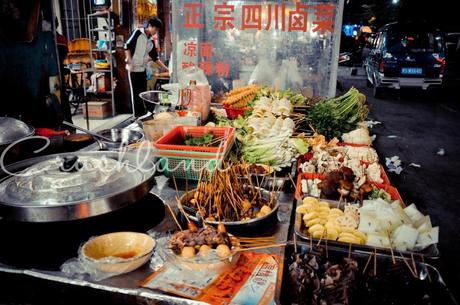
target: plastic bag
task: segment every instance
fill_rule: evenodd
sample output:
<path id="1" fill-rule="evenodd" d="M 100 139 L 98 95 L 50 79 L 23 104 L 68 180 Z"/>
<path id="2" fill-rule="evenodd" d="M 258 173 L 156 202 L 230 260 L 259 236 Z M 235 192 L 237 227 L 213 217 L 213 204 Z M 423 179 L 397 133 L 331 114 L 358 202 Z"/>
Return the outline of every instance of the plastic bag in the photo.
<path id="1" fill-rule="evenodd" d="M 197 85 L 209 85 L 209 83 L 204 72 L 200 69 L 194 66 L 192 66 L 181 70 L 178 74 L 178 78 L 181 89 L 189 85 L 191 80 L 195 80 Z"/>
<path id="2" fill-rule="evenodd" d="M 273 76 L 277 74 L 276 72 L 275 74 L 275 67 L 272 61 L 270 61 L 267 59 L 261 59 L 257 65 L 256 66 L 249 79 L 249 84 L 255 84 L 271 86 L 273 85 Z"/>
<path id="3" fill-rule="evenodd" d="M 170 99 L 172 108 L 175 109 L 178 104 L 179 106 L 179 95 L 180 87 L 179 83 L 171 83 L 167 84 L 163 84 L 161 88 L 171 93 L 171 97 Z"/>
<path id="4" fill-rule="evenodd" d="M 295 91 L 299 91 L 302 87 L 302 79 L 299 72 L 297 61 L 295 59 L 283 60 L 280 68 L 278 72 L 278 76 L 275 80 L 275 85 L 274 83 L 275 90 L 286 90 L 289 88 Z"/>
<path id="5" fill-rule="evenodd" d="M 151 258 L 153 251 L 139 257 L 127 259 L 118 257 L 107 257 L 95 260 L 85 256 L 83 252 L 83 247 L 86 242 L 81 245 L 78 251 L 78 258 L 73 258 L 63 263 L 60 269 L 67 277 L 84 279 L 89 277 L 90 280 L 96 281 L 100 281 L 111 277 L 130 272 L 138 268 L 148 262 Z M 89 241 L 97 237 L 90 237 Z"/>
<path id="6" fill-rule="evenodd" d="M 81 252 L 81 246 L 80 248 L 78 257 L 67 260 L 60 268 L 65 275 L 70 278 L 77 278 L 84 279 L 88 277 L 91 280 L 95 281 L 99 281 L 115 276 L 128 272 L 126 270 L 121 268 L 116 271 L 109 272 L 100 270 L 98 267 L 101 263 L 113 263 L 115 264 L 122 260 L 119 258 L 109 258 L 102 260 L 98 260 L 98 262 L 92 262 L 84 258 Z"/>

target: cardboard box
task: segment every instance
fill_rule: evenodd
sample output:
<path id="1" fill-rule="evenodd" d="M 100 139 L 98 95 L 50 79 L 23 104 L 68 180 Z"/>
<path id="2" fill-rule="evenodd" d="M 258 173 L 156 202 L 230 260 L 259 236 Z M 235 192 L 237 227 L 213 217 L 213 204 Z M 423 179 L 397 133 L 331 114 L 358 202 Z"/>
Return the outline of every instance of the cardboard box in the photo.
<path id="1" fill-rule="evenodd" d="M 90 119 L 104 119 L 108 117 L 112 116 L 111 101 L 89 101 L 88 104 L 88 115 Z M 82 104 L 83 114 L 86 119 L 86 106 Z"/>

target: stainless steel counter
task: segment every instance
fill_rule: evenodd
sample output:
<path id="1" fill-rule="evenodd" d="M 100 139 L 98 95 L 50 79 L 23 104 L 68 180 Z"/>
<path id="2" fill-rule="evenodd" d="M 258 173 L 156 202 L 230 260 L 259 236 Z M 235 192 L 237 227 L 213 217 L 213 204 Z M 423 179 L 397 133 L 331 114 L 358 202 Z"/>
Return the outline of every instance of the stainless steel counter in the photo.
<path id="1" fill-rule="evenodd" d="M 130 273 L 110 278 L 99 282 L 95 282 L 88 279 L 75 279 L 69 278 L 61 272 L 32 269 L 21 269 L 11 266 L 5 265 L 0 262 L 0 271 L 4 275 L 18 275 L 26 277 L 31 277 L 50 283 L 59 283 L 70 286 L 78 286 L 99 291 L 109 292 L 111 297 L 115 299 L 127 295 L 134 296 L 137 304 L 204 304 L 201 302 L 197 302 L 163 294 L 163 293 L 143 288 L 139 288 L 139 281 L 144 279 L 153 272 L 148 265 L 146 265 Z M 287 241 L 293 204 L 293 194 L 280 193 L 280 207 L 278 211 L 278 223 L 272 228 L 267 228 L 268 234 L 275 234 L 278 242 Z M 159 196 L 177 212 L 175 201 L 175 189 L 170 186 L 171 181 L 162 176 L 155 177 L 157 182 L 151 192 Z M 177 227 L 170 214 L 167 211 L 164 220 L 148 232 L 164 232 L 176 230 Z M 264 251 L 279 255 L 280 261 L 277 284 L 279 288 L 281 287 L 282 272 L 284 259 L 284 248 L 275 248 Z M 279 300 L 280 288 L 277 289 L 276 300 Z M 183 185 L 179 184 L 179 190 L 184 191 Z M 67 297 L 72 299 L 72 294 Z"/>

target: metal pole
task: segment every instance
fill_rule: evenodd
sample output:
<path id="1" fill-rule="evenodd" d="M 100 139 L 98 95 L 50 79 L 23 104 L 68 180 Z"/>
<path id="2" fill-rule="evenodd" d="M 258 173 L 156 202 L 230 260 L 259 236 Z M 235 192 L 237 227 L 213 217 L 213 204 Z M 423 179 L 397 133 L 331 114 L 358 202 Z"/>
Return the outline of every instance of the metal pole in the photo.
<path id="1" fill-rule="evenodd" d="M 123 26 L 123 0 L 118 0 L 119 12 L 120 27 L 121 26 Z"/>
<path id="2" fill-rule="evenodd" d="M 107 20 L 108 26 L 107 24 L 108 29 L 109 53 L 108 57 L 110 60 L 110 82 L 111 88 L 110 88 L 112 104 L 112 116 L 114 117 L 116 113 L 115 104 L 114 80 L 113 69 L 114 60 L 114 56 L 112 54 L 112 28 L 111 30 L 112 22 L 110 13 L 110 9 L 107 13 Z M 114 26 L 114 31 L 115 29 L 115 24 Z"/>
<path id="3" fill-rule="evenodd" d="M 76 36 L 75 29 L 75 23 L 74 25 L 75 19 L 73 6 L 73 2 L 71 0 L 70 2 L 70 6 L 71 16 L 72 26 L 73 38 L 77 37 Z"/>
<path id="4" fill-rule="evenodd" d="M 67 5 L 66 0 L 63 0 L 62 2 L 64 7 L 65 25 L 65 35 L 67 36 L 67 40 L 70 41 L 72 40 L 70 36 L 69 25 L 69 20 L 68 16 Z"/>
<path id="5" fill-rule="evenodd" d="M 80 11 L 80 7 L 79 2 L 81 1 L 76 1 L 77 5 L 77 11 L 78 25 L 78 29 L 79 37 L 82 37 L 81 24 Z"/>
<path id="6" fill-rule="evenodd" d="M 55 19 L 56 19 L 56 7 L 54 1 L 52 1 L 52 21 L 53 35 L 56 39 L 54 39 L 55 41 L 54 45 L 57 59 L 58 59 L 58 74 L 60 87 L 61 95 L 61 104 L 62 102 L 62 97 L 64 93 L 62 92 L 64 89 L 64 84 L 61 84 L 62 76 L 61 66 L 60 63 L 62 59 L 60 57 L 57 44 L 57 40 L 56 35 L 57 31 Z"/>
<path id="7" fill-rule="evenodd" d="M 171 1 L 172 3 L 172 12 L 176 12 L 172 14 L 173 41 L 172 46 L 172 55 L 174 55 L 175 56 L 171 56 L 173 61 L 172 63 L 173 71 L 172 78 L 171 78 L 173 83 L 177 83 L 178 79 L 177 75 L 179 70 L 178 67 L 177 44 L 179 41 L 178 33 L 179 23 L 179 19 L 178 15 L 179 7 L 178 2 L 180 1 Z"/>
<path id="8" fill-rule="evenodd" d="M 335 44 L 332 50 L 331 67 L 330 77 L 329 82 L 329 90 L 328 95 L 332 97 L 336 95 L 337 75 L 338 66 L 339 50 L 340 41 L 342 25 L 342 21 L 344 6 L 344 0 L 338 0 L 336 12 L 336 19 L 334 27 L 334 31 L 332 39 L 333 43 L 335 39 Z"/>
<path id="9" fill-rule="evenodd" d="M 85 83 L 86 78 L 86 74 L 87 73 L 83 72 L 82 79 L 84 94 L 85 99 L 86 119 L 87 128 L 88 130 L 90 129 L 89 124 L 89 119 L 88 104 L 86 88 Z M 91 22 L 91 18 L 88 14 L 87 19 L 87 25 L 89 33 L 88 39 L 89 39 L 90 58 L 91 68 L 93 71 L 94 65 L 92 50 L 92 42 L 91 44 L 92 39 L 90 30 L 91 26 L 90 27 Z"/>
<path id="10" fill-rule="evenodd" d="M 86 7 L 86 1 L 83 1 L 83 12 L 85 17 L 85 19 L 88 13 Z M 89 38 L 89 30 L 87 26 L 86 25 L 86 21 L 85 23 L 85 29 L 86 37 Z"/>

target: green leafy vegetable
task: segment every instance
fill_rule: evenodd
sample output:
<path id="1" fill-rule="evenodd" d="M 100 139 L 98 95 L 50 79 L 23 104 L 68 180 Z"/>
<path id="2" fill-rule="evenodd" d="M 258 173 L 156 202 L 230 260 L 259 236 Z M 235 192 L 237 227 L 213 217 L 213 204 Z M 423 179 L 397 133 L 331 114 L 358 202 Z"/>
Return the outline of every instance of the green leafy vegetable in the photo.
<path id="1" fill-rule="evenodd" d="M 374 200 L 379 198 L 384 200 L 388 202 L 392 202 L 392 200 L 391 195 L 382 189 L 379 189 L 374 187 L 374 188 L 370 195 L 369 194 L 369 199 L 370 199 Z"/>
<path id="2" fill-rule="evenodd" d="M 311 110 L 308 115 L 308 123 L 313 126 L 317 133 L 324 135 L 326 138 L 331 139 L 335 137 L 339 138 L 342 134 L 355 129 L 358 123 L 363 121 L 367 117 L 369 110 L 365 102 L 366 101 L 366 97 L 356 89 L 352 87 L 348 92 L 341 96 L 327 99 L 316 104 Z"/>
<path id="3" fill-rule="evenodd" d="M 187 135 L 185 141 L 185 145 L 190 146 L 203 146 L 207 145 L 212 144 L 212 146 L 217 146 L 219 145 L 219 141 L 213 141 L 214 137 L 214 135 L 213 134 L 209 132 L 200 137 L 194 137 L 190 135 Z"/>
<path id="4" fill-rule="evenodd" d="M 292 138 L 290 140 L 293 145 L 297 150 L 299 154 L 303 154 L 302 155 L 307 153 L 309 149 L 309 146 L 307 142 L 299 138 Z"/>

